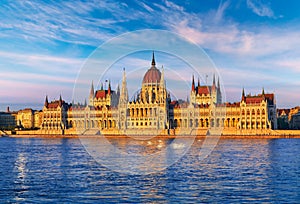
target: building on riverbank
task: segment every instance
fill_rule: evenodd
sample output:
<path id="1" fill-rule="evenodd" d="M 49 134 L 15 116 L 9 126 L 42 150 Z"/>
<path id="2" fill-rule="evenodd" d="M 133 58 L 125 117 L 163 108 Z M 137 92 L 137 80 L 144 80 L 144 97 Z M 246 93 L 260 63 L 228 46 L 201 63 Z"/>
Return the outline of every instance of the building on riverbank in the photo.
<path id="1" fill-rule="evenodd" d="M 273 93 L 269 94 L 262 90 L 261 94 L 255 95 L 245 95 L 244 90 L 242 92 L 241 101 L 234 103 L 223 103 L 220 83 L 213 77 L 212 86 L 201 85 L 199 79 L 196 86 L 193 75 L 192 80 L 189 101 L 176 100 L 172 100 L 168 91 L 164 75 L 164 68 L 157 69 L 155 59 L 153 52 L 151 66 L 143 76 L 141 88 L 135 95 L 132 100 L 129 100 L 127 86 L 127 82 L 125 68 L 123 71 L 122 86 L 115 91 L 112 91 L 110 81 L 107 90 L 102 89 L 94 91 L 94 87 L 92 83 L 89 95 L 89 103 L 86 105 L 71 105 L 65 113 L 66 117 L 62 127 L 66 129 L 73 130 L 80 134 L 92 134 L 101 132 L 108 134 L 176 134 L 181 133 L 188 134 L 194 129 L 221 128 L 228 131 L 245 130 L 268 130 L 277 128 L 276 105 L 275 97 Z"/>
<path id="2" fill-rule="evenodd" d="M 0 130 L 13 130 L 16 126 L 16 122 L 17 112 L 13 111 L 12 113 L 9 109 L 9 107 L 7 107 L 7 111 L 5 112 L 0 112 Z"/>
<path id="3" fill-rule="evenodd" d="M 153 53 L 151 65 L 144 75 L 142 79 L 141 87 L 130 100 L 127 88 L 127 81 L 125 68 L 123 74 L 121 87 L 116 90 L 112 90 L 110 80 L 107 89 L 101 86 L 100 90 L 94 90 L 93 81 L 89 92 L 87 89 L 88 101 L 84 104 L 67 104 L 61 97 L 57 100 L 49 102 L 46 95 L 44 106 L 41 112 L 33 112 L 29 110 L 20 111 L 18 121 L 22 118 L 22 125 L 26 127 L 40 127 L 39 134 L 97 134 L 101 133 L 111 135 L 130 134 L 137 135 L 144 134 L 148 135 L 153 134 L 170 135 L 187 134 L 203 132 L 204 133 L 209 129 L 214 128 L 223 130 L 233 134 L 237 134 L 244 132 L 262 133 L 266 130 L 277 129 L 276 99 L 274 93 L 265 93 L 264 88 L 259 95 L 246 95 L 243 88 L 240 102 L 230 103 L 224 102 L 223 103 L 220 82 L 214 75 L 210 85 L 200 83 L 199 77 L 196 85 L 195 81 L 195 77 L 192 75 L 191 86 L 189 93 L 189 100 L 172 100 L 167 88 L 163 66 L 159 69 L 157 68 L 154 53 Z"/>

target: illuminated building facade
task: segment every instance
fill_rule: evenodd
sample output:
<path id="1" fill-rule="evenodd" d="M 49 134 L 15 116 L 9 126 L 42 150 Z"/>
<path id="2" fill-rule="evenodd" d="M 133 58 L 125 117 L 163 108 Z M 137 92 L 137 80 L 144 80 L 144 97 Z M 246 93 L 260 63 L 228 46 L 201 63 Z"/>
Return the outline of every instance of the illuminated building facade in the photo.
<path id="1" fill-rule="evenodd" d="M 62 99 L 49 103 L 47 97 L 43 110 L 43 117 L 41 127 L 42 130 L 64 130 L 65 133 L 70 132 L 82 134 L 98 134 L 100 133 L 117 135 L 120 134 L 189 134 L 195 129 L 206 130 L 210 128 L 221 128 L 225 130 L 239 131 L 248 130 L 265 130 L 277 128 L 276 105 L 274 94 L 265 94 L 263 89 L 262 93 L 254 96 L 248 95 L 246 96 L 243 89 L 241 101 L 236 103 L 223 103 L 220 83 L 213 76 L 213 81 L 211 86 L 201 85 L 199 79 L 196 86 L 193 75 L 192 80 L 189 101 L 172 101 L 166 85 L 164 74 L 164 68 L 157 69 L 155 59 L 153 52 L 151 66 L 144 75 L 141 87 L 132 100 L 129 100 L 125 68 L 123 71 L 122 86 L 115 91 L 112 91 L 110 81 L 107 89 L 94 90 L 93 82 L 90 90 L 88 103 L 83 105 L 68 105 Z"/>

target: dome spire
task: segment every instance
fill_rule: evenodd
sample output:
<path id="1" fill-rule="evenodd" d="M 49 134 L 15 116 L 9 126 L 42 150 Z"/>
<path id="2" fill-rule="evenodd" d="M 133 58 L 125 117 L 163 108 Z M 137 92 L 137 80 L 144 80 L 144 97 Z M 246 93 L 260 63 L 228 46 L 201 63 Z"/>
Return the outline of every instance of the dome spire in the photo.
<path id="1" fill-rule="evenodd" d="M 152 57 L 152 61 L 151 65 L 154 66 L 156 65 L 155 60 L 154 52 L 153 50 Z"/>

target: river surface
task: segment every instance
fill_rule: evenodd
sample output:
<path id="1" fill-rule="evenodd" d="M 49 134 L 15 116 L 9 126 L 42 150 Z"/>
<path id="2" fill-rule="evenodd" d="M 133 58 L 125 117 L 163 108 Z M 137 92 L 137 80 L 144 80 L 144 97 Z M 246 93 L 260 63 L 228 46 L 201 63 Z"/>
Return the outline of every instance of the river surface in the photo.
<path id="1" fill-rule="evenodd" d="M 79 139 L 19 138 L 0 138 L 0 203 L 8 202 L 13 203 L 35 202 L 84 203 L 132 202 L 137 203 L 143 202 L 150 203 L 202 203 L 206 202 L 223 203 L 300 203 L 300 139 L 236 139 L 219 140 L 218 145 L 206 159 L 199 160 L 199 150 L 202 142 L 197 139 L 189 150 L 180 160 L 169 167 L 158 172 L 146 175 L 134 175 L 118 173 L 98 163 L 87 152 Z M 120 139 L 113 143 L 119 142 L 128 149 L 134 148 L 138 145 Z M 169 144 L 173 141 L 166 140 L 163 144 Z"/>

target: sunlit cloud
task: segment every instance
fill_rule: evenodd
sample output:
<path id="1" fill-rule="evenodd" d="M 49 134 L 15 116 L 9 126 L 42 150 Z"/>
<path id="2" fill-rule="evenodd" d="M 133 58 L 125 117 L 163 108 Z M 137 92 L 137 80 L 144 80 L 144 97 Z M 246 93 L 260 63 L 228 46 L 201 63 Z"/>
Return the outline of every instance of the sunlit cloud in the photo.
<path id="1" fill-rule="evenodd" d="M 23 93 L 26 87 L 40 94 L 45 95 L 39 88 L 34 89 L 38 81 L 43 83 L 44 92 L 54 93 L 72 91 L 73 83 L 84 64 L 85 60 L 94 49 L 106 41 L 122 33 L 147 28 L 162 29 L 177 33 L 187 39 L 201 47 L 208 53 L 217 66 L 225 86 L 227 98 L 233 101 L 240 100 L 240 91 L 243 86 L 253 92 L 259 91 L 263 87 L 271 91 L 276 90 L 278 105 L 289 104 L 297 104 L 300 99 L 285 92 L 296 92 L 298 84 L 300 45 L 298 21 L 286 23 L 279 22 L 277 11 L 271 1 L 261 0 L 248 0 L 237 5 L 230 1 L 226 1 L 203 3 L 210 8 L 204 11 L 200 4 L 193 2 L 162 0 L 154 3 L 147 1 L 118 2 L 110 1 L 95 1 L 85 2 L 77 0 L 70 2 L 15 1 L 4 2 L 0 9 L 0 17 L 5 20 L 0 22 L 1 33 L 0 61 L 1 76 L 7 78 L 0 83 L 12 94 L 11 98 L 15 97 L 21 85 Z M 145 57 L 132 57 L 128 56 L 122 60 L 104 76 L 116 84 L 120 81 L 124 66 L 132 78 L 140 81 L 151 60 Z M 166 73 L 170 85 L 178 79 L 177 74 L 168 74 L 168 72 L 178 72 L 183 64 L 171 60 L 171 58 L 157 59 L 158 67 L 165 66 Z M 186 72 L 180 74 L 183 80 L 190 81 L 192 75 L 197 73 L 204 82 L 208 74 L 210 78 L 214 71 L 203 68 L 200 73 Z M 246 12 L 253 15 L 245 17 L 247 21 L 238 19 Z M 140 36 L 146 44 L 151 36 Z M 262 19 L 266 22 L 258 22 L 251 18 Z M 6 101 L 10 99 L 9 94 L 4 96 Z M 131 42 L 124 42 L 124 46 L 128 45 Z M 94 78 L 97 83 L 102 79 Z M 135 73 L 131 70 L 141 70 Z M 34 85 L 30 87 L 30 80 Z M 70 98 L 72 94 L 66 93 Z M 97 71 L 96 68 L 90 71 Z"/>

